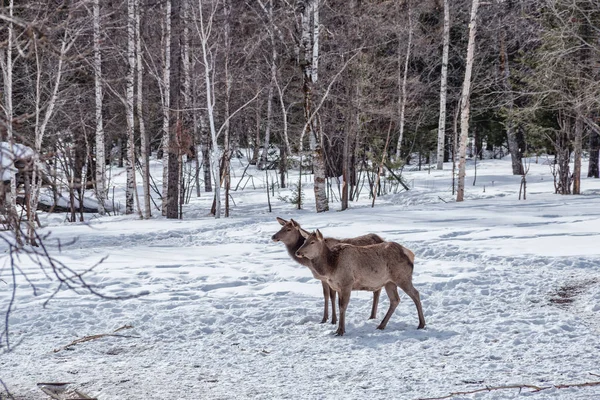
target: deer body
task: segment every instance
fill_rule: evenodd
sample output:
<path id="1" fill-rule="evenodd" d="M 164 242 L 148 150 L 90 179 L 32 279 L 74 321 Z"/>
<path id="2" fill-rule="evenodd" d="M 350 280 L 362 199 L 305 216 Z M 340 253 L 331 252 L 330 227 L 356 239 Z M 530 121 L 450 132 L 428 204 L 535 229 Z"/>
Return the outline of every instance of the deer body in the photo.
<path id="1" fill-rule="evenodd" d="M 327 284 L 339 293 L 340 316 L 337 334 L 342 336 L 345 332 L 345 315 L 352 290 L 363 290 L 376 291 L 384 287 L 390 300 L 390 306 L 378 329 L 384 329 L 400 301 L 397 289 L 398 286 L 411 297 L 416 306 L 419 318 L 419 329 L 424 328 L 425 321 L 418 291 L 412 286 L 412 280 L 414 253 L 395 242 L 387 242 L 365 246 L 357 246 L 342 243 L 331 246 L 327 246 L 321 234 L 318 230 L 308 236 L 304 244 L 296 253 L 297 257 L 309 259 L 317 274 L 324 276 Z"/>
<path id="2" fill-rule="evenodd" d="M 336 291 L 326 282 L 326 276 L 319 273 L 314 267 L 312 263 L 309 259 L 297 256 L 296 252 L 301 248 L 305 241 L 305 236 L 310 234 L 302 229 L 298 223 L 291 218 L 290 222 L 277 217 L 278 222 L 283 226 L 281 230 L 272 236 L 272 240 L 283 242 L 290 257 L 300 264 L 309 268 L 314 278 L 320 280 L 322 284 L 324 300 L 324 311 L 322 323 L 328 322 L 329 316 L 329 301 L 331 301 L 332 313 L 332 324 L 336 324 L 337 320 L 335 303 L 336 297 Z M 324 238 L 324 241 L 327 246 L 334 246 L 340 243 L 349 243 L 358 246 L 367 245 L 384 242 L 382 238 L 374 234 L 367 234 L 367 235 L 346 239 Z M 375 319 L 377 311 L 381 287 L 373 291 L 373 302 L 371 314 L 369 319 Z"/>

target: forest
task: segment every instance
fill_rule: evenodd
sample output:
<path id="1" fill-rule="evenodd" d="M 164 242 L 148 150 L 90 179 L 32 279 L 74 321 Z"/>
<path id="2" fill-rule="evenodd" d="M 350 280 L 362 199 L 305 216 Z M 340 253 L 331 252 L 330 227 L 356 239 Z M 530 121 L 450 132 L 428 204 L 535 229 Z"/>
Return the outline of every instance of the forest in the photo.
<path id="1" fill-rule="evenodd" d="M 278 187 L 289 185 L 286 172 L 293 168 L 314 176 L 316 212 L 328 210 L 330 197 L 339 195 L 342 211 L 355 199 L 358 180 L 366 176 L 374 196 L 380 175 L 389 174 L 401 184 L 404 165 L 442 169 L 444 162 L 453 161 L 451 175 L 456 178 L 456 201 L 463 201 L 466 161 L 511 156 L 513 174 L 522 176 L 525 184 L 528 167 L 522 161 L 525 156 L 550 160 L 556 194 L 581 194 L 581 174 L 597 178 L 600 141 L 600 3 L 594 0 L 401 0 L 373 1 L 351 0 L 67 0 L 3 0 L 0 10 L 0 64 L 2 72 L 0 130 L 2 169 L 2 223 L 26 241 L 35 243 L 36 209 L 54 210 L 64 197 L 73 222 L 83 219 L 85 192 L 97 198 L 97 214 L 116 213 L 111 204 L 111 165 L 127 170 L 127 193 L 122 213 L 182 219 L 186 201 L 205 192 L 215 193 L 211 213 L 217 217 L 230 215 L 230 160 L 244 156 L 259 169 L 279 171 Z M 156 184 L 149 167 L 150 158 L 162 159 L 163 187 Z M 589 171 L 582 171 L 582 157 L 589 158 Z"/>

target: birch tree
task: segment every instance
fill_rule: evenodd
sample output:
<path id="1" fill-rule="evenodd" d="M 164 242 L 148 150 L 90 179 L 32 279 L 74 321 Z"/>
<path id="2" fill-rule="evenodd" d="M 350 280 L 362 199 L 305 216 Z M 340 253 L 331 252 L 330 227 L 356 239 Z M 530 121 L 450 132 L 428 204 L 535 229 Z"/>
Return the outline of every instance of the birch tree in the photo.
<path id="1" fill-rule="evenodd" d="M 171 4 L 170 64 L 170 76 L 169 115 L 170 119 L 168 137 L 169 135 L 169 144 L 167 152 L 168 177 L 166 202 L 167 202 L 166 214 L 167 218 L 176 219 L 180 216 L 179 210 L 180 178 L 180 157 L 182 153 L 182 134 L 184 129 L 181 114 L 181 79 L 182 51 L 180 39 L 182 35 L 181 0 L 170 0 Z"/>
<path id="2" fill-rule="evenodd" d="M 450 33 L 450 23 L 449 0 L 443 0 L 444 13 L 443 34 L 443 42 L 441 74 L 440 91 L 440 106 L 438 128 L 437 153 L 437 169 L 442 171 L 444 160 L 445 133 L 446 121 L 446 108 L 447 90 L 448 68 Z"/>
<path id="3" fill-rule="evenodd" d="M 33 44 L 35 59 L 36 72 L 35 87 L 34 110 L 35 119 L 34 128 L 34 154 L 32 160 L 32 172 L 31 187 L 29 201 L 27 206 L 30 211 L 28 221 L 28 240 L 31 245 L 37 245 L 35 237 L 36 210 L 38 206 L 41 186 L 41 177 L 39 168 L 40 162 L 40 155 L 42 151 L 42 145 L 48 125 L 54 114 L 63 77 L 63 69 L 67 53 L 75 42 L 76 33 L 70 34 L 69 21 L 67 18 L 61 42 L 54 79 L 51 85 L 51 91 L 50 96 L 46 99 L 42 99 L 42 94 L 46 92 L 42 80 L 42 70 L 45 69 L 41 62 L 41 50 L 38 45 L 38 41 L 34 39 Z"/>
<path id="4" fill-rule="evenodd" d="M 137 91 L 136 106 L 141 146 L 141 152 L 142 180 L 144 204 L 143 211 L 143 217 L 147 219 L 151 218 L 151 204 L 149 164 L 150 141 L 145 126 L 143 100 L 144 98 L 143 83 L 144 70 L 142 62 L 142 41 L 140 25 L 141 15 L 141 9 L 140 0 L 136 0 L 135 30 L 136 52 L 137 84 Z"/>
<path id="5" fill-rule="evenodd" d="M 466 152 L 468 139 L 470 108 L 470 101 L 471 81 L 474 58 L 476 30 L 477 28 L 477 14 L 479 6 L 479 0 L 472 0 L 472 4 L 469 27 L 469 38 L 467 48 L 466 65 L 461 97 L 461 109 L 460 119 L 461 123 L 460 132 L 459 155 L 459 171 L 457 189 L 457 202 L 464 201 L 464 196 L 466 169 Z"/>
<path id="6" fill-rule="evenodd" d="M 306 123 L 304 129 L 308 130 L 313 156 L 314 184 L 316 212 L 328 211 L 329 207 L 326 192 L 326 180 L 325 161 L 323 145 L 323 136 L 317 113 L 313 109 L 313 96 L 316 83 L 318 79 L 319 37 L 319 0 L 304 0 L 302 4 L 300 50 L 299 48 L 300 64 L 303 75 L 304 115 Z"/>
<path id="7" fill-rule="evenodd" d="M 165 1 L 165 16 L 163 30 L 163 73 L 161 89 L 161 94 L 163 117 L 161 146 L 163 151 L 163 175 L 162 198 L 162 214 L 165 215 L 167 214 L 169 175 L 168 170 L 169 166 L 167 153 L 168 154 L 170 144 L 170 115 L 169 113 L 170 99 L 171 39 L 171 21 L 172 7 L 171 0 Z"/>
<path id="8" fill-rule="evenodd" d="M 215 218 L 220 218 L 221 213 L 220 178 L 219 169 L 220 151 L 217 141 L 217 134 L 214 117 L 214 103 L 213 84 L 211 75 L 212 69 L 212 65 L 209 61 L 212 55 L 210 52 L 209 43 L 213 27 L 214 19 L 217 8 L 218 1 L 214 3 L 208 13 L 208 17 L 205 22 L 205 13 L 203 9 L 204 0 L 198 0 L 198 20 L 196 24 L 196 28 L 200 41 L 202 56 L 202 61 L 204 68 L 204 75 L 207 111 L 209 122 L 209 126 L 212 142 L 212 149 L 210 153 L 210 158 L 212 177 L 215 183 Z"/>
<path id="9" fill-rule="evenodd" d="M 273 94 L 275 83 L 277 79 L 277 51 L 276 47 L 273 17 L 273 0 L 269 0 L 267 13 L 268 19 L 268 31 L 271 48 L 270 73 L 270 77 L 267 101 L 267 117 L 265 129 L 265 138 L 261 160 L 259 164 L 259 168 L 266 168 L 267 164 L 267 159 L 270 142 L 271 128 L 273 116 Z"/>
<path id="10" fill-rule="evenodd" d="M 404 61 L 404 66 L 402 74 L 398 73 L 398 81 L 400 92 L 398 103 L 399 123 L 399 135 L 396 150 L 396 158 L 400 160 L 401 152 L 401 146 L 404 134 L 406 105 L 407 97 L 407 82 L 408 70 L 411 52 L 413 36 L 413 26 L 411 13 L 412 11 L 410 1 L 407 2 L 408 12 L 408 39 L 405 58 Z M 398 51 L 398 64 L 401 65 L 401 53 L 399 48 Z M 403 42 L 398 40 L 399 45 Z M 398 70 L 400 71 L 400 66 Z"/>
<path id="11" fill-rule="evenodd" d="M 132 214 L 134 211 L 134 199 L 137 199 L 138 212 L 142 215 L 139 209 L 139 198 L 137 198 L 137 191 L 135 175 L 135 149 L 134 130 L 135 126 L 134 105 L 135 100 L 134 96 L 136 68 L 135 39 L 136 11 L 136 0 L 128 0 L 127 35 L 127 50 L 128 68 L 126 86 L 126 109 L 127 131 L 127 147 L 126 170 L 126 214 Z"/>
<path id="12" fill-rule="evenodd" d="M 10 147 L 12 160 L 15 160 L 14 149 L 14 142 L 13 121 L 14 117 L 13 104 L 13 58 L 14 36 L 14 25 L 12 21 L 14 17 L 14 4 L 13 0 L 9 0 L 8 7 L 10 21 L 8 22 L 6 47 L 4 52 L 0 53 L 0 66 L 2 70 L 4 87 L 3 94 L 4 100 L 3 109 L 6 121 L 7 141 Z M 21 231 L 16 208 L 16 175 L 11 173 L 10 176 L 10 202 L 8 205 L 8 213 L 9 220 L 19 247 L 22 245 Z"/>
<path id="13" fill-rule="evenodd" d="M 106 185 L 105 137 L 102 112 L 103 104 L 103 91 L 102 62 L 101 43 L 102 39 L 101 30 L 100 7 L 100 0 L 94 0 L 93 7 L 93 35 L 94 57 L 94 74 L 95 96 L 95 118 L 96 122 L 95 126 L 96 164 L 95 182 L 96 186 L 96 195 L 98 203 L 98 211 L 100 215 L 105 215 L 105 204 L 107 196 Z"/>

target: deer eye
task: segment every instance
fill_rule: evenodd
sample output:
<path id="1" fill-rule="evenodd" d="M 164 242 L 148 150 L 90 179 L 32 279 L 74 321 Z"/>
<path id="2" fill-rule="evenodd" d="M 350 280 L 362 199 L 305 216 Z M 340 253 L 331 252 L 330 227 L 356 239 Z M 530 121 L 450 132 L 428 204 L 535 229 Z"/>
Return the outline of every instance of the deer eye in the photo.
<path id="1" fill-rule="evenodd" d="M 310 243 L 311 245 L 315 243 L 315 241 L 311 241 Z"/>

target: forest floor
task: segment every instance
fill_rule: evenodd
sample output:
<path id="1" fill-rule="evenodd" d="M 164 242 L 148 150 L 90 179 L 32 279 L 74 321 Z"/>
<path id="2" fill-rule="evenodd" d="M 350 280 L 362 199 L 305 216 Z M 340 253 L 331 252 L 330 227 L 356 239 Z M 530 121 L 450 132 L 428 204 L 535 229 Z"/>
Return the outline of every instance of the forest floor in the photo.
<path id="1" fill-rule="evenodd" d="M 454 399 L 600 399 L 600 386 L 559 386 L 600 382 L 600 180 L 582 178 L 582 196 L 555 196 L 549 165 L 531 163 L 526 200 L 518 200 L 520 177 L 511 176 L 510 159 L 478 162 L 476 182 L 473 186 L 474 165 L 469 163 L 465 202 L 454 203 L 448 163 L 443 171 L 403 171 L 411 190 L 381 196 L 372 209 L 366 187 L 348 211 L 338 212 L 339 203 L 331 202 L 331 212 L 315 214 L 310 176 L 304 178 L 305 209 L 301 210 L 277 198 L 290 195 L 290 189 L 275 189 L 272 213 L 268 213 L 263 172 L 249 169 L 253 176 L 243 190 L 232 192 L 231 218 L 215 219 L 207 215 L 213 197 L 204 193 L 185 206 L 184 220 L 167 220 L 159 216 L 143 221 L 134 216 L 87 216 L 87 223 L 66 223 L 64 214 L 41 215 L 50 254 L 76 270 L 83 270 L 106 258 L 87 279 L 107 295 L 148 294 L 138 298 L 115 302 L 62 290 L 44 309 L 43 304 L 57 287 L 30 259 L 22 258 L 18 264 L 37 289 L 35 295 L 22 275 L 17 278 L 15 308 L 9 317 L 12 352 L 0 353 L 0 377 L 16 399 L 41 399 L 45 396 L 36 385 L 42 382 L 71 382 L 73 387 L 97 399 L 345 399 L 374 398 L 420 399 L 491 388 L 471 395 L 456 395 Z M 384 332 L 375 329 L 380 320 L 369 320 L 372 294 L 353 291 L 347 315 L 346 336 L 336 338 L 332 324 L 321 324 L 323 301 L 320 285 L 308 270 L 290 259 L 283 245 L 270 240 L 280 227 L 275 216 L 296 219 L 306 229 L 320 228 L 326 236 L 349 237 L 373 232 L 412 249 L 416 253 L 414 283 L 421 295 L 427 326 L 419 331 L 415 304 L 401 291 L 401 302 Z M 12 293 L 5 256 L 0 265 L 0 305 L 4 313 Z M 67 346 L 75 340 L 96 334 L 109 334 L 123 326 L 129 329 Z M 122 193 L 124 174 L 116 170 L 117 197 Z M 382 295 L 378 315 L 381 320 L 388 305 L 387 295 Z M 245 165 L 236 163 L 236 183 Z"/>

